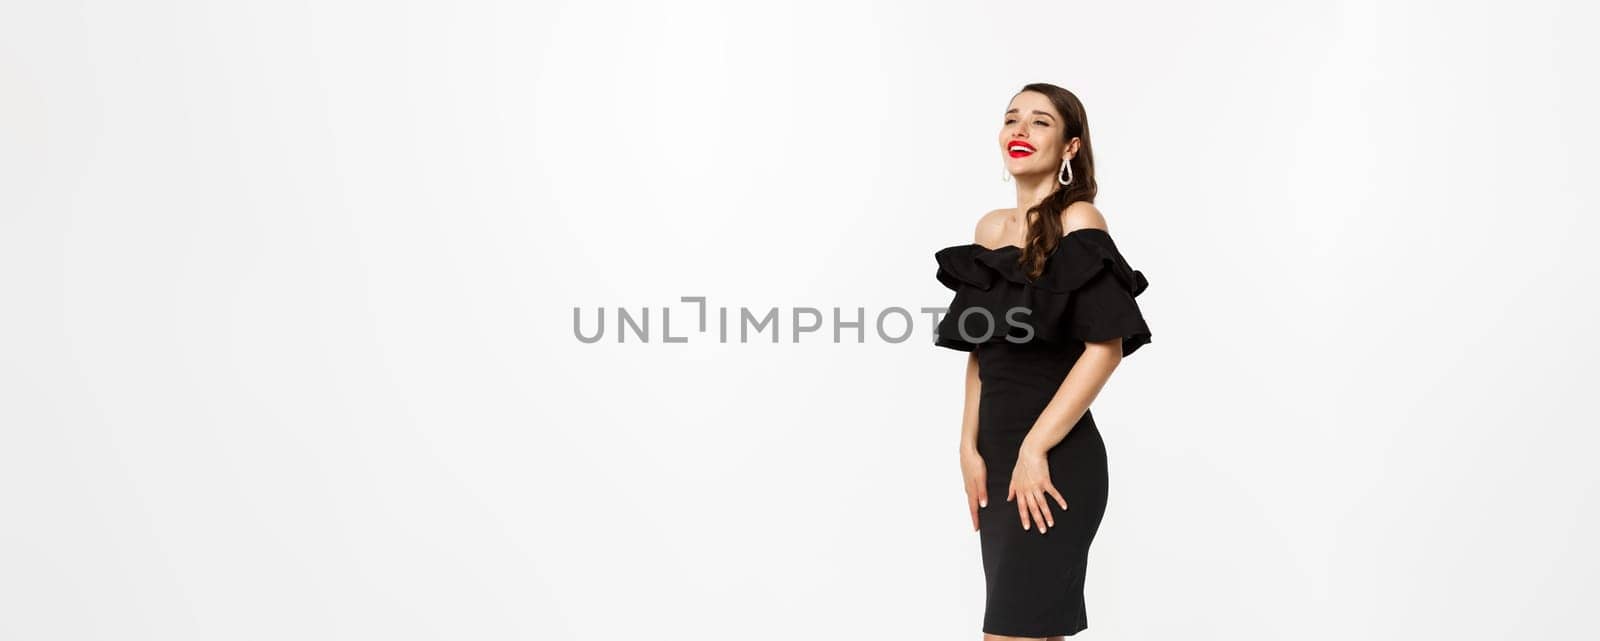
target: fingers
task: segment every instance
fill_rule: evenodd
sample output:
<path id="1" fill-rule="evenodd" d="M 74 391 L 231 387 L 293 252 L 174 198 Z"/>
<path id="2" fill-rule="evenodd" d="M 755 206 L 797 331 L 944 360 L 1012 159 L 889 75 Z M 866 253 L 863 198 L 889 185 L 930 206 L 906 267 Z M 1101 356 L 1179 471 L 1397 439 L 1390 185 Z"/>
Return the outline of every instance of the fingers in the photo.
<path id="1" fill-rule="evenodd" d="M 1018 495 L 1017 506 L 1024 531 L 1030 529 L 1030 509 L 1026 502 L 1027 494 Z"/>
<path id="2" fill-rule="evenodd" d="M 1050 507 L 1050 500 L 1052 496 L 1063 511 L 1069 509 L 1068 503 L 1061 492 L 1052 484 L 1046 482 L 1032 488 L 1013 484 L 1008 487 L 1007 501 L 1016 500 L 1019 518 L 1024 530 L 1032 530 L 1036 525 L 1041 535 L 1055 525 L 1053 512 Z"/>
<path id="3" fill-rule="evenodd" d="M 977 494 L 969 490 L 968 495 L 968 501 L 969 513 L 974 531 L 979 531 L 979 523 L 978 508 L 980 504 Z"/>
<path id="4" fill-rule="evenodd" d="M 988 498 L 986 474 L 978 473 L 971 478 L 967 485 L 967 489 L 969 512 L 974 532 L 980 529 L 979 509 L 987 507 Z"/>
<path id="5" fill-rule="evenodd" d="M 1046 486 L 1035 490 L 1011 491 L 1016 496 L 1019 518 L 1024 530 L 1030 530 L 1036 525 L 1041 534 L 1047 532 L 1049 528 L 1054 527 L 1053 513 L 1049 506 L 1049 497 L 1053 496 L 1061 506 L 1063 510 L 1067 509 L 1067 503 L 1059 491 L 1052 486 Z"/>
<path id="6" fill-rule="evenodd" d="M 1030 507 L 1034 516 L 1034 522 L 1038 524 L 1040 533 L 1046 533 L 1049 527 L 1054 525 L 1053 520 L 1053 516 L 1050 511 L 1043 492 L 1037 489 L 1029 494 L 1029 501 Z"/>
<path id="7" fill-rule="evenodd" d="M 1062 494 L 1052 485 L 1047 487 L 1049 493 L 1056 498 L 1057 501 L 1063 510 L 1068 510 L 1068 505 Z"/>

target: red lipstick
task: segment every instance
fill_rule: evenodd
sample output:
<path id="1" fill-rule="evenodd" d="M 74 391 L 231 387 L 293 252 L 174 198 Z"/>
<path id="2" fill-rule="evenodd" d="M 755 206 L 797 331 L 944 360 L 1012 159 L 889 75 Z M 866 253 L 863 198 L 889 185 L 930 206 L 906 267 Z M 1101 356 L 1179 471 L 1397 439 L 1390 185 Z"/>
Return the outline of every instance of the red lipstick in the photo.
<path id="1" fill-rule="evenodd" d="M 1036 148 L 1032 145 L 1022 140 L 1011 140 L 1007 146 L 1007 152 L 1011 157 L 1016 158 L 1025 157 L 1036 152 Z"/>

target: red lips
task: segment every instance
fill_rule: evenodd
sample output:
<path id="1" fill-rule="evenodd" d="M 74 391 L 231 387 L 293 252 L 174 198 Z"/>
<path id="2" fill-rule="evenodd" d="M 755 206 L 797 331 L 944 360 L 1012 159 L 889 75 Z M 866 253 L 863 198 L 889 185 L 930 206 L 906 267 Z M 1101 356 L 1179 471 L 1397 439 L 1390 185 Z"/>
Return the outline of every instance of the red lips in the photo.
<path id="1" fill-rule="evenodd" d="M 1007 152 L 1011 157 L 1016 158 L 1024 157 L 1036 152 L 1036 148 L 1032 145 L 1019 139 L 1010 141 L 1007 145 Z M 1027 150 L 1014 149 L 1014 147 L 1022 147 Z"/>

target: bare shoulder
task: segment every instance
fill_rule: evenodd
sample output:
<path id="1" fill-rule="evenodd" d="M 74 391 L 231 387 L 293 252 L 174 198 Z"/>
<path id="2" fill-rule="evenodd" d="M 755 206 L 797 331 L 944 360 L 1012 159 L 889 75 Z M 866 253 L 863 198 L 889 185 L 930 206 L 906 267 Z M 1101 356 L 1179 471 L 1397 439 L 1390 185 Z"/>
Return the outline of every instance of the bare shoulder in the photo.
<path id="1" fill-rule="evenodd" d="M 1064 233 L 1087 228 L 1107 230 L 1107 222 L 1104 216 L 1094 204 L 1086 201 L 1077 201 L 1070 204 L 1060 215 Z"/>
<path id="2" fill-rule="evenodd" d="M 980 218 L 974 229 L 974 242 L 987 248 L 995 248 L 1005 244 L 1011 222 L 1010 209 L 1001 208 L 989 211 Z"/>

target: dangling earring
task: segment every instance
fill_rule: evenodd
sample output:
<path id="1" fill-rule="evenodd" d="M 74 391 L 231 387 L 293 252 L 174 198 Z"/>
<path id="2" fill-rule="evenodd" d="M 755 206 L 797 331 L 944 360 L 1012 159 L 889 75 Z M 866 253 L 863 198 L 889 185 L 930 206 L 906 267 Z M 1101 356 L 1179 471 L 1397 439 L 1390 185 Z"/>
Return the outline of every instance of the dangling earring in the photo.
<path id="1" fill-rule="evenodd" d="M 1010 182 L 1012 178 L 1011 174 L 1008 167 L 1003 163 L 1002 166 L 1002 180 L 1005 182 Z"/>
<path id="2" fill-rule="evenodd" d="M 1073 173 L 1070 164 L 1070 158 L 1063 157 L 1062 168 L 1058 172 L 1058 181 L 1062 186 L 1070 185 L 1073 180 Z M 1065 171 L 1065 179 L 1062 179 L 1061 175 L 1062 171 Z"/>

